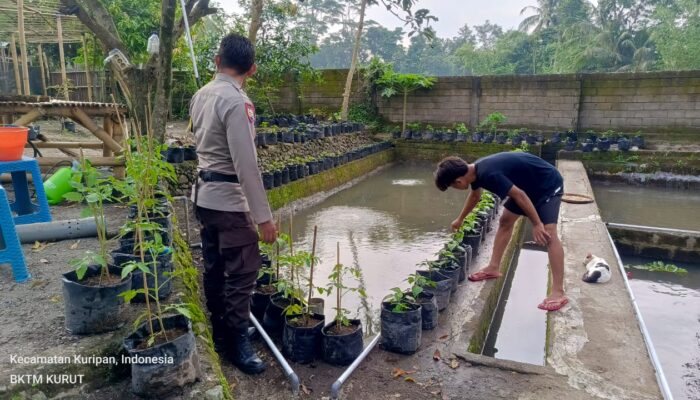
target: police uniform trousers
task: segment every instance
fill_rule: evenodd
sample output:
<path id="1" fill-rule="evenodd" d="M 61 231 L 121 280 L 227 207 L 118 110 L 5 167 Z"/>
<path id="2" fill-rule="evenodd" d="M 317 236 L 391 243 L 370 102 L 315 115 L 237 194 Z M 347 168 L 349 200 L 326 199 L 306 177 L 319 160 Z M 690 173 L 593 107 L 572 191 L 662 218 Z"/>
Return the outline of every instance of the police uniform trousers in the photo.
<path id="1" fill-rule="evenodd" d="M 204 264 L 203 280 L 207 305 L 212 316 L 213 329 L 242 330 L 248 328 L 251 298 L 262 261 L 258 244 L 258 234 L 255 226 L 247 212 L 229 212 L 197 207 L 198 215 L 202 226 L 201 235 Z"/>

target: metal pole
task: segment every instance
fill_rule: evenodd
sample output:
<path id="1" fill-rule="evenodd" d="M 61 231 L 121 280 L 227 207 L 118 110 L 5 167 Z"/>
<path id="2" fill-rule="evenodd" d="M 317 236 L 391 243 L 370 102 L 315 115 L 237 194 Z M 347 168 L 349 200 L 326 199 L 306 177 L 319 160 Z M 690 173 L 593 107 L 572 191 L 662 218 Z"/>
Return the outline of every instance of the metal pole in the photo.
<path id="1" fill-rule="evenodd" d="M 187 12 L 185 2 L 185 0 L 180 0 L 181 5 L 183 14 L 183 18 L 185 29 L 185 34 L 188 45 L 190 51 L 190 55 L 192 60 L 194 73 L 197 85 L 197 87 L 201 87 L 200 80 L 193 45 L 190 30 Z"/>
<path id="2" fill-rule="evenodd" d="M 344 383 L 359 365 L 366 357 L 377 344 L 381 338 L 381 334 L 377 334 L 363 351 L 343 373 L 331 386 L 331 399 L 335 400 L 338 399 L 339 393 Z"/>
<path id="3" fill-rule="evenodd" d="M 299 377 L 297 375 L 277 348 L 275 344 L 262 327 L 253 314 L 250 314 L 250 318 L 254 325 L 265 341 L 277 360 L 284 370 L 292 386 L 292 391 L 295 396 L 299 393 L 300 383 Z"/>
<path id="4" fill-rule="evenodd" d="M 634 311 L 638 321 L 643 338 L 654 368 L 658 384 L 665 400 L 673 400 L 673 396 L 671 390 L 667 381 L 660 361 L 657 355 L 649 332 L 643 318 L 628 280 L 624 266 L 611 235 L 606 228 L 610 244 L 612 247 L 617 260 L 621 275 L 629 296 L 631 300 Z"/>

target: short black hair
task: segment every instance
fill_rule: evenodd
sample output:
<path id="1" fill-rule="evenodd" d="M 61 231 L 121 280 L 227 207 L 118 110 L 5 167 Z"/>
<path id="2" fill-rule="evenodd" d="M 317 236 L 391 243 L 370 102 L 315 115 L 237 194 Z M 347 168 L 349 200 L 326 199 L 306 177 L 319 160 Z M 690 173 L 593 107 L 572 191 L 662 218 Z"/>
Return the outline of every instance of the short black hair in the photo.
<path id="1" fill-rule="evenodd" d="M 220 57 L 222 67 L 234 69 L 239 74 L 244 74 L 250 70 L 255 62 L 255 48 L 249 39 L 241 35 L 234 33 L 230 33 L 224 37 L 221 41 L 218 53 Z"/>
<path id="2" fill-rule="evenodd" d="M 447 157 L 440 161 L 434 174 L 435 183 L 438 189 L 445 192 L 449 186 L 458 178 L 466 175 L 469 169 L 467 162 L 458 157 L 452 156 L 451 157 Z"/>

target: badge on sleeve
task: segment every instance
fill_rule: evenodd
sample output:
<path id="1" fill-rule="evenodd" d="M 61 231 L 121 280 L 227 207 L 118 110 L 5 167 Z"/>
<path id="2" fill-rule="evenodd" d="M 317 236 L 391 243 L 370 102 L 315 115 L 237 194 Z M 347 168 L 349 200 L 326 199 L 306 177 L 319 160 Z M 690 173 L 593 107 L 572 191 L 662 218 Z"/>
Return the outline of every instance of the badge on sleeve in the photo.
<path id="1" fill-rule="evenodd" d="M 255 120 L 255 109 L 253 105 L 254 104 L 248 103 L 246 101 L 245 106 L 246 114 L 251 124 L 254 124 Z"/>

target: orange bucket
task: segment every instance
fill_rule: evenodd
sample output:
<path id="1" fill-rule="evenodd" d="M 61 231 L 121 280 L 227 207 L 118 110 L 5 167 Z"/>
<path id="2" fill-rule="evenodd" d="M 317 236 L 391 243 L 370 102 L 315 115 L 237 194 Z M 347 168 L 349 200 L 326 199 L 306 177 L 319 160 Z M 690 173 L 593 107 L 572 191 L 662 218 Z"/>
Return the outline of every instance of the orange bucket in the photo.
<path id="1" fill-rule="evenodd" d="M 24 148 L 28 138 L 28 128 L 24 127 L 0 126 L 0 161 L 15 161 L 21 159 L 24 151 Z"/>

